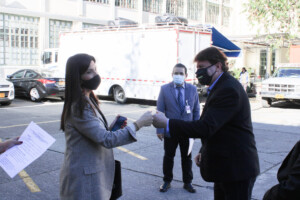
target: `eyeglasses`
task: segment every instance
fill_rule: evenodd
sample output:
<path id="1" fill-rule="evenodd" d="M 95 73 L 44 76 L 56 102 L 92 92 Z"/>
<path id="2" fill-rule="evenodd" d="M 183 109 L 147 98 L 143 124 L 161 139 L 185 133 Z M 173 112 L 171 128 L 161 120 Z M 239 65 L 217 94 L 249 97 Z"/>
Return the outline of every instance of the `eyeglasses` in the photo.
<path id="1" fill-rule="evenodd" d="M 184 75 L 184 73 L 182 72 L 175 72 L 172 74 L 177 75 Z"/>
<path id="2" fill-rule="evenodd" d="M 215 65 L 217 63 L 213 64 L 207 67 L 197 66 L 197 69 L 203 68 L 207 68 L 207 69 Z"/>

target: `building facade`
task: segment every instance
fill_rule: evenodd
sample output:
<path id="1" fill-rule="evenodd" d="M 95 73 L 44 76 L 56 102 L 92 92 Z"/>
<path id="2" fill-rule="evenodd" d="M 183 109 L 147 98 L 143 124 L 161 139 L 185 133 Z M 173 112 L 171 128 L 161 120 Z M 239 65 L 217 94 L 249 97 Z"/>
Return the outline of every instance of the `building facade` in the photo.
<path id="1" fill-rule="evenodd" d="M 12 73 L 21 68 L 39 68 L 41 61 L 41 53 L 45 48 L 59 48 L 59 32 L 69 30 L 76 30 L 106 25 L 108 25 L 108 22 L 117 18 L 125 18 L 143 24 L 151 24 L 155 23 L 155 17 L 170 14 L 188 19 L 189 24 L 209 24 L 215 27 L 227 37 L 237 37 L 241 35 L 256 35 L 256 30 L 250 27 L 245 15 L 242 13 L 244 0 L 1 0 L 0 5 L 0 76 L 4 77 L 8 74 Z M 260 50 L 267 50 L 267 48 L 259 46 L 254 49 L 241 43 L 244 48 L 240 57 L 235 60 L 235 67 L 252 67 L 256 68 L 257 73 L 263 72 L 259 67 L 260 58 L 264 58 Z M 277 57 L 275 61 L 280 62 Z"/>

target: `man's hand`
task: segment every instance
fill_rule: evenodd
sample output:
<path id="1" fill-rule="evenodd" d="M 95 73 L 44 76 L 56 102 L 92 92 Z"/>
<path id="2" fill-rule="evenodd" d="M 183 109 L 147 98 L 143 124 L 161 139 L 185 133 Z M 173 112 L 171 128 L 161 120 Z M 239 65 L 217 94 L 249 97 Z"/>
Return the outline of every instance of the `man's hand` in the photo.
<path id="1" fill-rule="evenodd" d="M 198 153 L 198 154 L 194 159 L 195 162 L 198 167 L 200 167 L 201 155 L 201 153 Z"/>
<path id="2" fill-rule="evenodd" d="M 153 126 L 156 128 L 166 128 L 167 126 L 167 124 L 168 118 L 166 118 L 164 113 L 157 111 L 158 112 L 154 115 L 153 116 Z"/>
<path id="3" fill-rule="evenodd" d="M 157 133 L 157 137 L 162 141 L 164 138 L 164 134 L 162 133 Z"/>

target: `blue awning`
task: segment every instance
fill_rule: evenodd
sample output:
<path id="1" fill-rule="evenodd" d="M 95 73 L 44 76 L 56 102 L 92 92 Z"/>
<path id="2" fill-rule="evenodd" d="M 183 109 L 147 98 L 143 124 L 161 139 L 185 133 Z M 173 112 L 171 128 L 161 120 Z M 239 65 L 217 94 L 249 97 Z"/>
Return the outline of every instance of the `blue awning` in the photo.
<path id="1" fill-rule="evenodd" d="M 228 39 L 213 27 L 211 28 L 212 32 L 212 45 L 218 48 L 222 51 L 224 52 L 227 57 L 238 57 L 240 53 L 241 49 Z"/>

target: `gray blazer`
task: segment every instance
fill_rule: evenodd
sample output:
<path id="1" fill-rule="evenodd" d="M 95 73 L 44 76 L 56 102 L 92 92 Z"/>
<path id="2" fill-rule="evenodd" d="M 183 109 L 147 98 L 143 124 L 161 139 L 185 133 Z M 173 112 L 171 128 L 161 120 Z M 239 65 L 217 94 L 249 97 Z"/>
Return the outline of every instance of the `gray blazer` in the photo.
<path id="1" fill-rule="evenodd" d="M 180 119 L 186 121 L 195 121 L 199 119 L 200 117 L 200 108 L 199 99 L 196 87 L 190 84 L 186 83 L 185 84 L 185 90 L 184 88 L 185 96 L 185 105 L 187 100 L 189 106 L 190 106 L 191 113 L 189 114 L 185 111 L 181 114 L 178 101 L 176 95 L 174 86 L 174 82 L 172 82 L 162 86 L 160 92 L 157 102 L 157 110 L 162 112 L 165 113 L 166 117 L 170 119 Z M 157 129 L 157 133 L 162 133 L 165 131 L 162 129 Z"/>
<path id="2" fill-rule="evenodd" d="M 114 161 L 114 157 L 112 148 L 137 141 L 135 131 L 127 126 L 123 129 L 113 132 L 107 131 L 104 124 L 95 114 L 92 107 L 88 104 L 84 109 L 82 118 L 80 117 L 78 109 L 73 104 L 71 111 L 71 116 L 65 121 L 65 131 L 66 147 L 63 165 L 60 174 L 60 196 L 62 200 L 109 200 L 111 194 L 114 177 L 115 168 Z"/>

